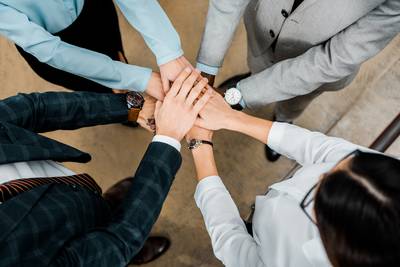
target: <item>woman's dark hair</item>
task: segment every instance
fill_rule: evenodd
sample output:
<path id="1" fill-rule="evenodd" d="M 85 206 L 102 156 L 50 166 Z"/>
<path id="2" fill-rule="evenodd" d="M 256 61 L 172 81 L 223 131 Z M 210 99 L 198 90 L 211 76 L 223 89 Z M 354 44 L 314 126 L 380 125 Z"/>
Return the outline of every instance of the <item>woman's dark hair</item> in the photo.
<path id="1" fill-rule="evenodd" d="M 320 235 L 330 261 L 335 267 L 400 266 L 400 161 L 396 159 L 380 154 L 360 152 L 350 159 L 347 169 L 331 172 L 323 178 L 315 195 L 315 213 Z"/>

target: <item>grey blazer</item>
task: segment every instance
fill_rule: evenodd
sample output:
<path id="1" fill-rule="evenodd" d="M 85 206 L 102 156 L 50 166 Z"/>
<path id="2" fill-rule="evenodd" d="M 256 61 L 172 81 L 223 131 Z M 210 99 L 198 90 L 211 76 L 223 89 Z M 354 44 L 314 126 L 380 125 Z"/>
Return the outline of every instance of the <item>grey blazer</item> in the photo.
<path id="1" fill-rule="evenodd" d="M 246 105 L 251 108 L 309 93 L 319 88 L 326 90 L 337 90 L 343 88 L 353 79 L 361 64 L 381 51 L 400 31 L 400 0 L 306 0 L 292 13 L 293 0 L 210 0 L 209 9 L 204 33 L 198 57 L 198 62 L 211 67 L 220 67 L 238 24 L 243 14 L 248 38 L 248 64 L 253 75 L 239 83 Z M 272 50 L 272 44 L 278 36 L 276 47 Z M 285 18 L 283 10 L 287 12 L 289 16 Z"/>

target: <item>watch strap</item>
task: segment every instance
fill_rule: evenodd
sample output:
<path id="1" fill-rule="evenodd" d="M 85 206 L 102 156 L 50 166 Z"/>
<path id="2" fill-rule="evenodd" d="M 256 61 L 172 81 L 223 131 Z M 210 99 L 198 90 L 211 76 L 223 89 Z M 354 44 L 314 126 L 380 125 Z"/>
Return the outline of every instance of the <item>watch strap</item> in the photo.
<path id="1" fill-rule="evenodd" d="M 190 141 L 188 145 L 188 148 L 191 150 L 199 147 L 200 145 L 205 144 L 209 145 L 213 147 L 213 143 L 211 141 L 195 139 L 194 139 L 190 140 Z"/>
<path id="2" fill-rule="evenodd" d="M 141 108 L 132 108 L 128 110 L 128 121 L 131 122 L 137 122 Z"/>

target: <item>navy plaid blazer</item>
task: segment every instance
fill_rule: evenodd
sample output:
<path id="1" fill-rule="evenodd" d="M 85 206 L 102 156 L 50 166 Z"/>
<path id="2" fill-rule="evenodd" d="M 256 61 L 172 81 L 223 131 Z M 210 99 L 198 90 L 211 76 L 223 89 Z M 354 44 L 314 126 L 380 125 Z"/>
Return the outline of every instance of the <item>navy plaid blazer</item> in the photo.
<path id="1" fill-rule="evenodd" d="M 176 173 L 181 165 L 181 157 L 178 151 L 167 144 L 154 142 L 150 144 L 135 174 L 133 185 L 122 205 L 116 212 L 112 213 L 108 205 L 101 196 L 83 188 L 57 184 L 42 186 L 21 194 L 0 205 L 0 266 L 105 266 L 110 267 L 125 266 L 141 248 L 158 216 Z M 89 155 L 76 149 L 39 135 L 36 133 L 61 129 L 74 129 L 87 126 L 127 121 L 127 111 L 124 97 L 120 95 L 78 92 L 64 93 L 22 94 L 0 101 L 0 164 L 22 161 L 37 160 L 56 160 L 85 162 L 90 159 Z"/>

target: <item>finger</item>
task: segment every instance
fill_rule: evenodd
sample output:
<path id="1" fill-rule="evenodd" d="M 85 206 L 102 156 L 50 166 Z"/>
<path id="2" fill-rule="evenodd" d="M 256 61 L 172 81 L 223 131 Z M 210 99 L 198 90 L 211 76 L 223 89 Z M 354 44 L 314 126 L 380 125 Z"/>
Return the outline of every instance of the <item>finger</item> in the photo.
<path id="1" fill-rule="evenodd" d="M 184 101 L 187 97 L 189 93 L 194 87 L 194 85 L 199 75 L 196 71 L 193 71 L 190 75 L 184 82 L 180 91 L 179 92 L 177 97 L 181 100 Z"/>
<path id="2" fill-rule="evenodd" d="M 170 88 L 170 81 L 166 78 L 162 77 L 162 86 L 165 94 L 169 92 Z"/>
<path id="3" fill-rule="evenodd" d="M 155 118 L 157 118 L 161 107 L 162 106 L 162 102 L 161 101 L 157 101 L 156 103 L 154 115 L 155 115 Z"/>
<path id="4" fill-rule="evenodd" d="M 196 103 L 193 108 L 193 111 L 197 114 L 201 111 L 208 102 L 211 97 L 213 94 L 213 90 L 208 90 Z"/>
<path id="5" fill-rule="evenodd" d="M 179 74 L 177 78 L 173 84 L 169 92 L 168 91 L 168 95 L 175 96 L 178 94 L 182 86 L 182 85 L 189 75 L 191 74 L 192 70 L 189 68 L 185 68 L 184 71 L 183 71 Z"/>
<path id="6" fill-rule="evenodd" d="M 204 78 L 194 87 L 193 87 L 192 91 L 194 94 L 188 96 L 185 103 L 188 105 L 193 105 L 195 100 L 196 100 L 198 96 L 206 92 L 208 90 L 204 88 L 207 86 L 208 80 L 209 79 Z M 199 92 L 198 95 L 197 92 L 198 92 Z M 194 99 L 192 98 L 195 97 Z M 197 95 L 196 97 L 196 93 Z"/>

